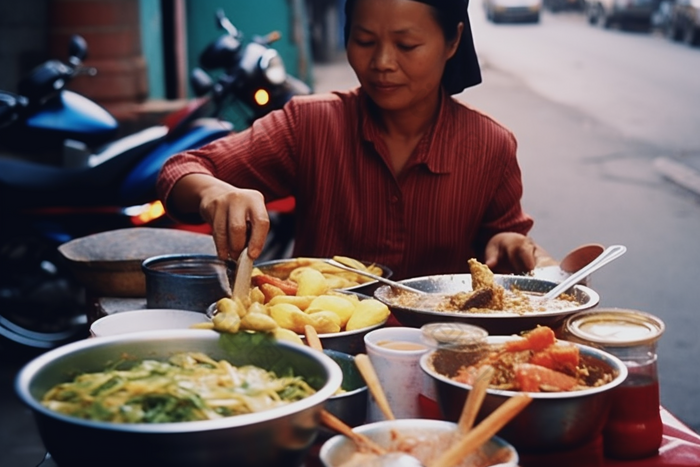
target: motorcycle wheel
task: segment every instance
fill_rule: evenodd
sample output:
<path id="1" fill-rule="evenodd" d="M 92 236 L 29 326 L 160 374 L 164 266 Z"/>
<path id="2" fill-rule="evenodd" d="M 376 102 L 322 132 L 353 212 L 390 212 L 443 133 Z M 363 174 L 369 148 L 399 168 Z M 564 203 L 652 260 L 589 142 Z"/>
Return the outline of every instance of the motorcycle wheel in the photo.
<path id="1" fill-rule="evenodd" d="M 88 335 L 84 292 L 81 286 L 77 284 L 63 262 L 55 244 L 45 239 L 29 236 L 18 235 L 11 238 L 5 238 L 0 245 L 0 348 L 33 355 L 82 338 Z"/>

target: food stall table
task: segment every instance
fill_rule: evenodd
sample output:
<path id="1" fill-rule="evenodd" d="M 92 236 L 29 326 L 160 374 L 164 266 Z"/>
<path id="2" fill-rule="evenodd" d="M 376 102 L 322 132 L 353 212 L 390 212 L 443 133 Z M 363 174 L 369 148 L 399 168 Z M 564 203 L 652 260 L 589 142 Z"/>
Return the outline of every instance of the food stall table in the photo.
<path id="1" fill-rule="evenodd" d="M 663 441 L 658 455 L 642 459 L 625 461 L 606 458 L 603 453 L 602 437 L 576 449 L 557 453 L 535 455 L 520 453 L 521 467 L 687 467 L 700 467 L 700 436 L 662 406 L 660 412 L 663 423 Z M 91 321 L 102 316 L 123 311 L 147 308 L 145 298 L 120 298 L 100 297 L 93 302 Z M 438 406 L 434 401 L 422 399 L 422 409 L 425 418 L 441 418 Z M 312 447 L 304 467 L 322 467 L 317 454 L 324 440 L 320 440 Z M 41 464 L 41 467 L 51 467 L 56 466 L 50 459 Z M 389 326 L 399 324 L 390 322 Z"/>

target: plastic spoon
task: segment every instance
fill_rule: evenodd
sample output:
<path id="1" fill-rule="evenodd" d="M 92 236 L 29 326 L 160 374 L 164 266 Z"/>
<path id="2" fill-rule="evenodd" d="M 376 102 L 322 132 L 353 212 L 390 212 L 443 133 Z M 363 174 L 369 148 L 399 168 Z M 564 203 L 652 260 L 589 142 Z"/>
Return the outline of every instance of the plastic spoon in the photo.
<path id="1" fill-rule="evenodd" d="M 585 278 L 602 267 L 620 256 L 626 252 L 626 247 L 622 245 L 613 245 L 608 247 L 596 258 L 588 264 L 567 278 L 540 298 L 540 300 L 549 300 L 558 297 L 559 295 L 578 283 Z"/>

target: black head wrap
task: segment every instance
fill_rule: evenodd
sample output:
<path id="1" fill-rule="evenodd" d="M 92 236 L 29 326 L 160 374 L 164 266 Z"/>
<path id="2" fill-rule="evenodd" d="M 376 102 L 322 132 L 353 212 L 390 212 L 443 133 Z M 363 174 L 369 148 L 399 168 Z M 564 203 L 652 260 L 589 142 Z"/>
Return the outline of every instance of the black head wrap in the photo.
<path id="1" fill-rule="evenodd" d="M 458 48 L 455 54 L 446 64 L 442 79 L 442 83 L 449 94 L 457 94 L 467 88 L 478 84 L 482 82 L 480 68 L 474 45 L 470 23 L 467 11 L 468 5 L 468 0 L 411 0 L 427 4 L 435 8 L 438 13 L 438 21 L 448 39 L 453 39 L 459 22 L 464 22 L 464 27 Z M 346 0 L 345 9 L 345 23 L 344 34 L 346 47 L 348 42 L 354 8 L 357 0 Z"/>

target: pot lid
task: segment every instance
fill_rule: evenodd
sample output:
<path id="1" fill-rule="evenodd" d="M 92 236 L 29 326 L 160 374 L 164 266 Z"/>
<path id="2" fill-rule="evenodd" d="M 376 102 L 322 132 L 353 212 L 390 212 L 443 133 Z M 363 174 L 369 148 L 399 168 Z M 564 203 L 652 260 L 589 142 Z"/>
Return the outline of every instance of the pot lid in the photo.
<path id="1" fill-rule="evenodd" d="M 599 309 L 579 313 L 568 318 L 565 324 L 565 329 L 567 333 L 579 339 L 592 344 L 615 347 L 640 345 L 652 343 L 659 339 L 665 329 L 665 325 L 662 320 L 651 314 L 635 310 L 623 309 Z"/>
<path id="2" fill-rule="evenodd" d="M 161 228 L 138 227 L 134 228 L 119 229 L 90 235 L 72 240 L 59 246 L 59 251 L 68 261 L 89 263 L 95 262 L 142 261 L 153 256 L 180 253 L 191 253 L 211 255 L 216 255 L 216 249 L 211 235 L 180 230 Z"/>

